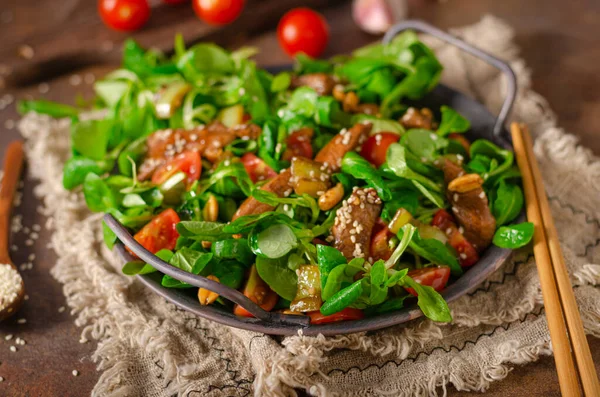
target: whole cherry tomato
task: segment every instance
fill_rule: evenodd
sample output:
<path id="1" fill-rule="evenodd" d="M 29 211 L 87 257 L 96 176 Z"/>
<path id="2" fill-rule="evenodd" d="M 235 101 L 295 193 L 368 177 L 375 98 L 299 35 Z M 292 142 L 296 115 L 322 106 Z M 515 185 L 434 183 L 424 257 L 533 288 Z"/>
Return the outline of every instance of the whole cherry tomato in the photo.
<path id="1" fill-rule="evenodd" d="M 451 271 L 449 267 L 437 266 L 439 267 L 426 267 L 409 271 L 408 274 L 413 280 L 422 285 L 431 287 L 438 292 L 443 290 L 447 284 Z M 417 297 L 417 294 L 415 290 L 411 288 L 406 288 L 407 292 Z"/>
<path id="2" fill-rule="evenodd" d="M 293 56 L 297 53 L 302 52 L 312 57 L 317 57 L 321 55 L 325 49 L 327 45 L 329 37 L 329 28 L 326 21 L 322 15 L 308 8 L 296 8 L 286 13 L 280 21 L 277 30 L 278 37 L 280 45 L 288 55 Z"/>
<path id="3" fill-rule="evenodd" d="M 218 25 L 222 25 L 230 23 L 239 17 L 245 5 L 245 0 L 193 0 L 193 8 L 198 17 L 209 24 Z"/>
<path id="4" fill-rule="evenodd" d="M 98 0 L 98 9 L 102 19 L 106 25 L 114 29 L 124 31 L 132 31 L 141 28 L 148 20 L 150 16 L 150 8 L 147 0 Z"/>
<path id="5" fill-rule="evenodd" d="M 362 146 L 360 155 L 377 167 L 381 166 L 386 160 L 387 150 L 391 144 L 399 141 L 400 137 L 398 134 L 387 132 L 382 132 L 373 135 L 368 138 Z"/>
<path id="6" fill-rule="evenodd" d="M 176 229 L 176 225 L 181 221 L 178 215 L 173 209 L 167 209 L 155 217 L 139 231 L 135 234 L 134 239 L 150 252 L 155 253 L 163 249 L 167 249 L 171 250 L 175 248 L 179 234 Z"/>

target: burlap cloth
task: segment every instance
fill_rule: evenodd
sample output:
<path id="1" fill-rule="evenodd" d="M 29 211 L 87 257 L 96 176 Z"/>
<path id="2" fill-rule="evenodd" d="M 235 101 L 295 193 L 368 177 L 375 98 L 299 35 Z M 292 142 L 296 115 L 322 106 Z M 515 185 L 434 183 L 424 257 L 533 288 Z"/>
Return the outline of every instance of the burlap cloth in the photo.
<path id="1" fill-rule="evenodd" d="M 294 388 L 305 388 L 310 394 L 369 396 L 388 394 L 402 396 L 443 394 L 449 382 L 458 389 L 483 391 L 493 382 L 504 378 L 515 364 L 525 364 L 552 353 L 535 265 L 529 248 L 522 250 L 476 290 L 451 304 L 454 320 L 451 325 L 436 324 L 427 320 L 419 320 L 371 334 L 358 334 L 328 338 L 297 336 L 280 339 L 227 327 L 199 318 L 170 304 L 120 272 L 120 263 L 102 244 L 100 215 L 88 212 L 80 192 L 68 193 L 61 186 L 62 165 L 69 153 L 68 121 L 55 121 L 29 114 L 19 125 L 26 138 L 29 170 L 40 182 L 35 191 L 42 199 L 54 233 L 51 241 L 58 258 L 52 273 L 64 286 L 63 290 L 82 330 L 82 340 L 94 340 L 99 345 L 93 357 L 102 375 L 93 391 L 94 396 L 235 396 L 242 395 L 280 396 L 295 395 Z M 479 23 L 454 31 L 466 40 L 510 62 L 518 76 L 520 90 L 511 118 L 528 123 L 536 137 L 535 150 L 539 160 L 587 333 L 600 337 L 600 214 L 600 161 L 587 149 L 577 146 L 577 139 L 556 127 L 554 117 L 543 98 L 530 90 L 529 72 L 517 53 L 511 28 L 496 18 L 486 16 Z M 493 111 L 497 111 L 503 99 L 504 81 L 495 69 L 427 37 L 445 67 L 443 82 L 482 101 Z"/>

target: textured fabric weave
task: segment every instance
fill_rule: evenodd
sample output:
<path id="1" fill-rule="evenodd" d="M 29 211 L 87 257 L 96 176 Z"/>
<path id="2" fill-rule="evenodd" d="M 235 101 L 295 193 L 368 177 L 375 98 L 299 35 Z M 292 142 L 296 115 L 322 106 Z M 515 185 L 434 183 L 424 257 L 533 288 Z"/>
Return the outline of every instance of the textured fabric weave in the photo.
<path id="1" fill-rule="evenodd" d="M 520 251 L 476 290 L 450 304 L 455 321 L 449 325 L 440 325 L 423 319 L 377 332 L 326 338 L 298 336 L 281 339 L 226 327 L 201 319 L 170 304 L 120 272 L 121 263 L 102 243 L 100 215 L 87 211 L 81 192 L 67 193 L 61 186 L 62 167 L 69 154 L 68 120 L 57 121 L 31 113 L 21 121 L 20 128 L 27 141 L 27 153 L 32 175 L 40 181 L 35 193 L 41 197 L 54 232 L 51 242 L 59 258 L 51 274 L 64 285 L 63 291 L 82 331 L 82 340 L 96 340 L 99 346 L 93 357 L 103 374 L 92 392 L 96 396 L 248 396 L 295 396 L 294 388 L 302 388 L 317 396 L 373 396 L 386 394 L 403 396 L 443 394 L 448 383 L 461 390 L 485 391 L 491 382 L 503 379 L 515 364 L 525 364 L 552 353 L 536 268 L 529 248 Z M 600 337 L 600 198 L 600 161 L 584 148 L 577 146 L 577 139 L 556 127 L 555 118 L 544 99 L 530 90 L 529 73 L 514 44 L 512 30 L 497 18 L 485 17 L 480 23 L 453 31 L 457 35 L 511 63 L 518 76 L 520 89 L 511 119 L 527 123 L 536 137 L 535 147 L 587 333 Z M 476 98 L 494 112 L 498 111 L 504 97 L 504 79 L 496 70 L 469 56 L 426 37 L 445 67 L 442 82 Z"/>

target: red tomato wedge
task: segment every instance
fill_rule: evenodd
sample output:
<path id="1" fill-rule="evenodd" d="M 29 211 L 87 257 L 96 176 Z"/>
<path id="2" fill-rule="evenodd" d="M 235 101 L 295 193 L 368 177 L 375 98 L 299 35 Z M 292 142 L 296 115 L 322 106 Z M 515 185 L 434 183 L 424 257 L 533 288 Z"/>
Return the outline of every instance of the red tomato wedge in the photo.
<path id="1" fill-rule="evenodd" d="M 175 226 L 181 221 L 178 215 L 173 209 L 167 209 L 155 217 L 139 231 L 135 234 L 134 239 L 150 252 L 155 253 L 163 249 L 173 250 L 176 246 L 176 242 L 179 236 Z M 129 252 L 133 254 L 133 252 L 128 248 Z"/>
<path id="2" fill-rule="evenodd" d="M 386 223 L 379 218 L 373 229 L 371 240 L 370 251 L 370 255 L 373 259 L 374 262 L 381 259 L 386 260 L 390 257 L 393 251 L 390 245 L 390 240 L 394 235 L 389 229 Z"/>
<path id="3" fill-rule="evenodd" d="M 259 277 L 255 264 L 250 268 L 250 272 L 243 292 L 245 296 L 257 304 L 266 311 L 272 311 L 278 300 L 278 295 L 270 289 L 270 287 Z M 241 306 L 236 304 L 234 310 L 235 315 L 246 317 L 255 317 Z"/>
<path id="4" fill-rule="evenodd" d="M 386 132 L 382 132 L 373 135 L 368 138 L 362 146 L 360 155 L 377 167 L 381 166 L 386 160 L 387 151 L 390 145 L 399 141 L 400 137 L 398 134 Z"/>
<path id="5" fill-rule="evenodd" d="M 261 159 L 255 155 L 251 153 L 246 153 L 241 157 L 241 161 L 245 168 L 252 181 L 255 182 L 265 180 L 277 176 L 277 173 L 270 167 Z"/>
<path id="6" fill-rule="evenodd" d="M 444 289 L 449 279 L 451 271 L 449 267 L 427 267 L 425 268 L 417 269 L 409 271 L 408 275 L 418 283 L 422 285 L 433 287 L 438 292 Z M 407 292 L 415 296 L 418 296 L 415 290 L 411 288 L 405 288 Z"/>
<path id="7" fill-rule="evenodd" d="M 210 24 L 217 25 L 222 25 L 230 23 L 239 17 L 245 5 L 245 0 L 193 0 L 193 8 L 198 17 Z"/>
<path id="8" fill-rule="evenodd" d="M 280 45 L 287 54 L 292 57 L 296 54 L 301 52 L 315 58 L 321 55 L 326 48 L 329 38 L 329 28 L 325 19 L 321 14 L 308 8 L 297 8 L 291 10 L 284 15 L 278 24 L 277 31 L 278 38 Z"/>
<path id="9" fill-rule="evenodd" d="M 148 20 L 150 16 L 150 8 L 147 0 L 98 0 L 98 10 L 103 21 L 106 25 L 114 29 L 124 31 L 132 31 L 141 28 Z"/>
<path id="10" fill-rule="evenodd" d="M 290 161 L 294 157 L 304 157 L 312 160 L 313 154 L 313 149 L 311 144 L 311 140 L 313 136 L 314 132 L 311 128 L 302 128 L 302 129 L 295 131 L 288 137 L 286 141 L 287 145 L 286 151 L 283 153 L 282 158 L 283 160 Z"/>
<path id="11" fill-rule="evenodd" d="M 192 184 L 195 181 L 199 179 L 202 171 L 202 165 L 201 158 L 198 152 L 194 151 L 186 151 L 176 156 L 158 168 L 154 173 L 152 177 L 152 183 L 159 185 L 165 182 L 174 175 L 179 172 L 183 172 L 188 176 L 187 181 L 188 186 Z"/>
<path id="12" fill-rule="evenodd" d="M 432 220 L 432 225 L 437 227 L 447 235 L 449 244 L 458 252 L 460 265 L 463 267 L 469 267 L 476 263 L 479 259 L 478 253 L 473 246 L 462 234 L 456 224 L 451 214 L 444 210 L 442 209 L 437 211 Z"/>
<path id="13" fill-rule="evenodd" d="M 326 316 L 317 311 L 307 313 L 311 319 L 311 324 L 323 324 L 342 321 L 357 320 L 364 318 L 364 314 L 362 310 L 357 309 L 353 308 L 346 308 L 341 311 L 332 315 Z"/>

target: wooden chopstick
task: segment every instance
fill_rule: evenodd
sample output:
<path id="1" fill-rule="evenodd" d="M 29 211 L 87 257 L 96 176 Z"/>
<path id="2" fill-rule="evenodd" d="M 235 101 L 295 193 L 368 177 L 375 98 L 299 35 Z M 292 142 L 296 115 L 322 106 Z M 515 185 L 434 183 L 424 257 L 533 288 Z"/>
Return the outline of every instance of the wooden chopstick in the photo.
<path id="1" fill-rule="evenodd" d="M 534 182 L 550 253 L 559 294 L 575 358 L 585 396 L 600 396 L 600 386 L 580 315 L 560 245 L 558 236 L 544 187 L 541 173 L 533 151 L 533 141 L 527 128 L 523 125 L 520 129 L 524 140 L 528 161 L 534 178 Z"/>
<path id="2" fill-rule="evenodd" d="M 528 159 L 526 145 L 522 130 L 518 124 L 512 123 L 511 130 L 516 159 L 522 175 L 526 203 L 527 219 L 534 224 L 534 252 L 547 316 L 547 321 L 553 348 L 556 367 L 562 396 L 580 396 L 579 377 L 572 355 L 570 342 L 555 278 L 545 230 L 533 175 Z"/>

